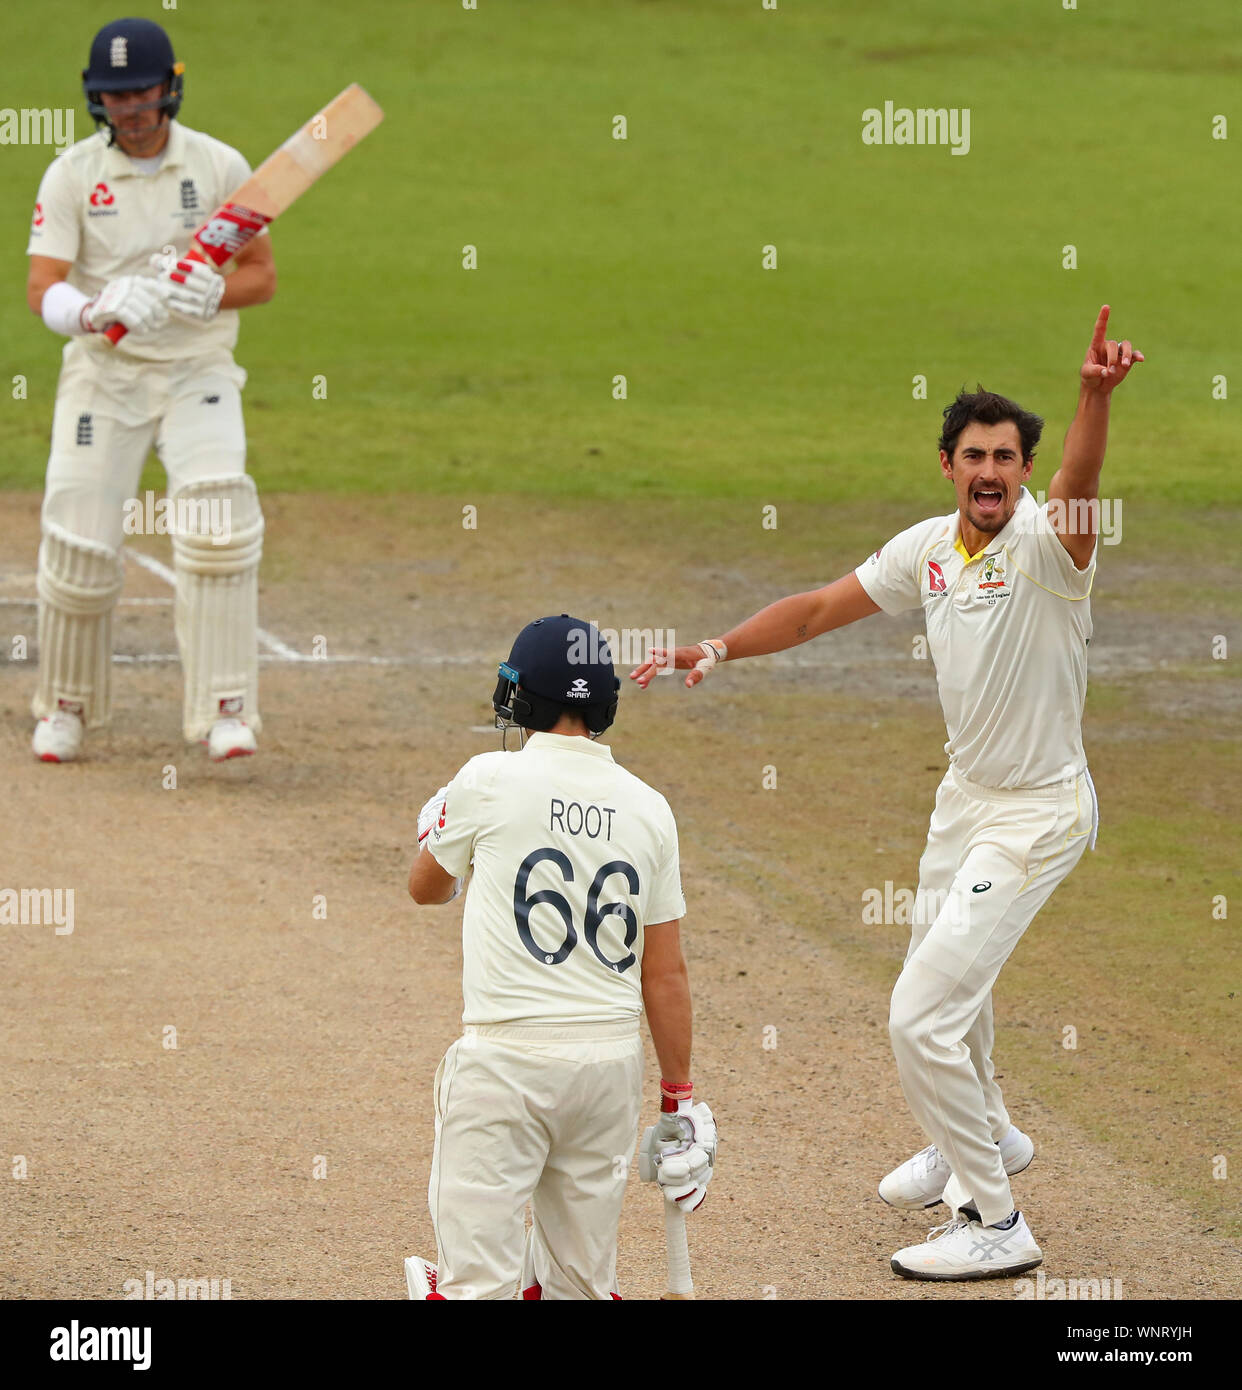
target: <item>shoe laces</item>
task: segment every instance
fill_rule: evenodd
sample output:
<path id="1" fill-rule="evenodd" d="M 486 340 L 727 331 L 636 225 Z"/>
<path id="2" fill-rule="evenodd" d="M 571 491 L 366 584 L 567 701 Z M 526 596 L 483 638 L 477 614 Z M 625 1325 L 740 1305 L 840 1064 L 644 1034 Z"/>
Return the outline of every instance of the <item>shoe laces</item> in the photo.
<path id="1" fill-rule="evenodd" d="M 930 1231 L 927 1238 L 929 1243 L 952 1234 L 956 1230 L 969 1225 L 969 1218 L 958 1212 L 953 1218 Z"/>
<path id="2" fill-rule="evenodd" d="M 913 1175 L 916 1179 L 928 1175 L 933 1167 L 940 1161 L 940 1155 L 936 1145 L 931 1145 L 914 1156 L 913 1163 Z"/>

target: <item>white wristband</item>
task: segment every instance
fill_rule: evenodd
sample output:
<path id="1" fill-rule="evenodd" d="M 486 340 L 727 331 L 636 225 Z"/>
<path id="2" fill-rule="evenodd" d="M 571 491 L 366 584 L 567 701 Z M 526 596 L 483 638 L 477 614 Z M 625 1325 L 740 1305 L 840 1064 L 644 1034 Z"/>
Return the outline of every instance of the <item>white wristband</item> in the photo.
<path id="1" fill-rule="evenodd" d="M 90 301 L 90 297 L 65 281 L 54 282 L 44 293 L 41 309 L 43 320 L 52 331 L 69 336 L 80 336 L 91 331 L 82 323 L 82 310 Z"/>

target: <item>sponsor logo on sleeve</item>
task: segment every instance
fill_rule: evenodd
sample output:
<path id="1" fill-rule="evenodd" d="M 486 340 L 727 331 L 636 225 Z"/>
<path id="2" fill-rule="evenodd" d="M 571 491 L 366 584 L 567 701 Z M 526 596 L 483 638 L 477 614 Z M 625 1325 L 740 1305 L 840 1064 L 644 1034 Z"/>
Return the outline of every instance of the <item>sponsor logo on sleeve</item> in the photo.
<path id="1" fill-rule="evenodd" d="M 947 594 L 947 584 L 940 564 L 933 560 L 928 560 L 928 591 L 931 596 Z"/>

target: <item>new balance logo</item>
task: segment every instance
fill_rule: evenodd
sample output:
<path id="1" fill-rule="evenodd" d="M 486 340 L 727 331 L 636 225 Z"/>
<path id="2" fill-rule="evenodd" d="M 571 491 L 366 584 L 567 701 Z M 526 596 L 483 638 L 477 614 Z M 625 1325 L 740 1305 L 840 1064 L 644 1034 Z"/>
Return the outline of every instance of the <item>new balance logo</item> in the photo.
<path id="1" fill-rule="evenodd" d="M 219 395 L 214 394 L 203 397 L 201 403 L 211 405 L 219 403 L 220 399 Z"/>
<path id="2" fill-rule="evenodd" d="M 83 413 L 78 417 L 76 442 L 79 447 L 90 447 L 93 442 L 93 426 L 91 413 Z"/>

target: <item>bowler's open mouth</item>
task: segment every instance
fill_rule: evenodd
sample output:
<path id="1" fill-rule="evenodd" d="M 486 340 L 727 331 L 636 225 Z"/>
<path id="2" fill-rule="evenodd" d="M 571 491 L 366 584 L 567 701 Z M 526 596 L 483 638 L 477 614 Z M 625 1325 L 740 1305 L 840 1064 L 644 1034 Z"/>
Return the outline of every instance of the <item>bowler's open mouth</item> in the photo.
<path id="1" fill-rule="evenodd" d="M 990 489 L 974 489 L 971 495 L 982 512 L 993 512 L 999 509 L 1003 501 L 1003 494 L 1000 490 Z"/>

